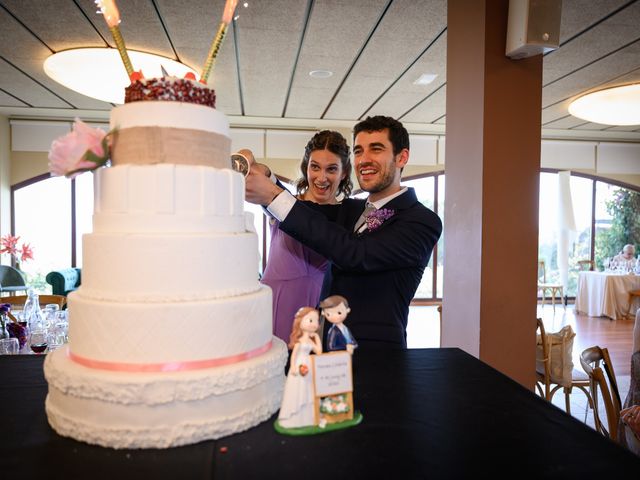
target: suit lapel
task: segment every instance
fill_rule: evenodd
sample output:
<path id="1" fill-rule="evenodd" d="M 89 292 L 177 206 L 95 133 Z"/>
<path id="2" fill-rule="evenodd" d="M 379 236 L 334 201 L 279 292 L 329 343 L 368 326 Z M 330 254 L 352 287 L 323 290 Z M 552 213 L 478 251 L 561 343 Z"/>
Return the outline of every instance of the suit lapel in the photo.
<path id="1" fill-rule="evenodd" d="M 344 208 L 341 209 L 337 222 L 348 230 L 353 231 L 356 222 L 364 210 L 366 203 L 366 201 L 358 199 L 350 199 L 350 200 L 343 202 Z"/>

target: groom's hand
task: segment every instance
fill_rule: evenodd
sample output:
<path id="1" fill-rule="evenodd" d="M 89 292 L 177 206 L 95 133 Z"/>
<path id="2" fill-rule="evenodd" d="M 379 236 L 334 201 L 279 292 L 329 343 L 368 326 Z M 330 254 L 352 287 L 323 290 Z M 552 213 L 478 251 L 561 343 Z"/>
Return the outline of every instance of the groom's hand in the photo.
<path id="1" fill-rule="evenodd" d="M 264 206 L 268 206 L 283 190 L 271 181 L 269 177 L 253 168 L 245 178 L 245 197 L 248 202 Z"/>
<path id="2" fill-rule="evenodd" d="M 268 177 L 271 177 L 271 172 L 268 166 L 264 164 L 257 163 L 253 154 L 251 150 L 247 149 L 240 149 L 237 153 L 241 154 L 248 160 L 251 170 L 257 170 L 262 173 Z"/>

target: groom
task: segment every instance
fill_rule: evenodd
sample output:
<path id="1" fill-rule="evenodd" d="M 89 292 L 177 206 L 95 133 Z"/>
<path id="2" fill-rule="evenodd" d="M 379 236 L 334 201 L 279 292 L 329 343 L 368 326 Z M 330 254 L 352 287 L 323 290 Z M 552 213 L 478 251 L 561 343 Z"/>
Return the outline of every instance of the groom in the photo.
<path id="1" fill-rule="evenodd" d="M 361 348 L 406 348 L 406 329 L 410 302 L 418 286 L 433 249 L 441 234 L 442 224 L 438 216 L 419 202 L 413 189 L 400 186 L 402 170 L 409 160 L 409 134 L 401 123 L 391 117 L 373 116 L 355 125 L 353 154 L 355 171 L 361 188 L 369 193 L 368 200 L 346 199 L 339 205 L 321 205 L 297 200 L 256 168 L 246 178 L 246 195 L 247 201 L 265 206 L 270 213 L 281 222 L 280 229 L 328 259 L 332 263 L 325 276 L 321 298 L 336 294 L 347 297 L 352 311 L 344 323 L 353 333 Z"/>

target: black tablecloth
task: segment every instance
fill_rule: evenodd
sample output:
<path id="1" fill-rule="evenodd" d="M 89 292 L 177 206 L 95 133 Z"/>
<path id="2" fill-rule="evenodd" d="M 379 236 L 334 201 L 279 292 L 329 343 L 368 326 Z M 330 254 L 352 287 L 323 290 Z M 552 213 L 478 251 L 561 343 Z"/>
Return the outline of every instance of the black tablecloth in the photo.
<path id="1" fill-rule="evenodd" d="M 115 450 L 93 446 L 58 436 L 47 424 L 44 406 L 47 386 L 42 375 L 42 356 L 0 356 L 0 398 L 2 405 L 0 425 L 0 470 L 3 478 L 25 479 L 43 475 L 47 478 L 140 479 L 143 474 L 147 479 L 276 478 L 324 479 L 461 477 L 468 478 L 482 473 L 505 477 L 552 477 L 573 478 L 582 474 L 634 475 L 640 472 L 640 459 L 480 361 L 458 349 L 429 349 L 400 351 L 357 351 L 354 357 L 355 404 L 364 416 L 363 422 L 354 428 L 308 437 L 290 437 L 277 434 L 272 427 L 273 419 L 245 432 L 218 440 L 165 450 Z"/>

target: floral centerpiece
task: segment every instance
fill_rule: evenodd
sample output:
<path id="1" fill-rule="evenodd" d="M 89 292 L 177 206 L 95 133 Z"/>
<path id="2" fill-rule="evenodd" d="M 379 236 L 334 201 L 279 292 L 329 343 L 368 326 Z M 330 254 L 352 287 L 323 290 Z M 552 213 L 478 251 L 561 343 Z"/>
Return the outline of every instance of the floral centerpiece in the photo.
<path id="1" fill-rule="evenodd" d="M 14 261 L 17 268 L 19 269 L 20 263 L 28 260 L 33 259 L 33 251 L 31 245 L 24 242 L 19 246 L 18 245 L 20 238 L 19 236 L 14 236 L 9 234 L 2 237 L 0 237 L 0 254 L 9 254 Z"/>
<path id="2" fill-rule="evenodd" d="M 113 131 L 106 133 L 102 129 L 89 127 L 87 124 L 76 118 L 71 132 L 53 141 L 49 154 L 49 169 L 52 175 L 72 178 L 84 172 L 91 171 L 106 164 L 110 156 L 110 141 Z"/>
<path id="3" fill-rule="evenodd" d="M 22 349 L 27 341 L 27 330 L 26 326 L 20 324 L 17 320 L 11 313 L 11 306 L 9 303 L 0 304 L 0 338 L 17 338 L 19 343 L 19 348 Z"/>

